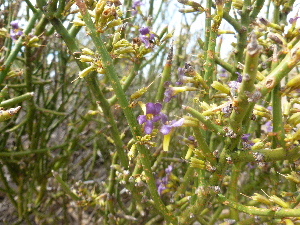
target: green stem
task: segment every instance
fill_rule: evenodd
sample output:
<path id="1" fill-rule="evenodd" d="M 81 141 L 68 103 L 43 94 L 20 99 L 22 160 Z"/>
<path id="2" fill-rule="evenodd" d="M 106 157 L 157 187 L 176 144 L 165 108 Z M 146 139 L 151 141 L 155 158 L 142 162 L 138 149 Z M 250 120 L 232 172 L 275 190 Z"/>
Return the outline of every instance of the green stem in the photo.
<path id="1" fill-rule="evenodd" d="M 230 157 L 231 157 L 233 162 L 255 162 L 256 160 L 256 156 L 259 155 L 263 156 L 263 161 L 265 162 L 269 162 L 281 160 L 293 160 L 300 156 L 299 152 L 300 148 L 299 147 L 295 147 L 288 150 L 285 148 L 268 149 L 264 149 L 252 151 L 238 151 L 231 154 Z"/>
<path id="2" fill-rule="evenodd" d="M 8 57 L 5 61 L 2 67 L 3 68 L 5 68 L 1 71 L 0 72 L 0 83 L 2 83 L 8 72 L 9 71 L 13 61 L 14 61 L 21 48 L 23 43 L 23 39 L 21 35 L 17 41 L 14 48 L 10 53 Z M 34 26 L 36 21 L 41 15 L 41 11 L 39 9 L 37 12 L 33 14 L 33 15 L 30 19 L 26 28 L 24 31 L 24 35 L 28 35 L 32 30 Z"/>
<path id="3" fill-rule="evenodd" d="M 34 95 L 34 93 L 32 92 L 28 93 L 26 93 L 22 95 L 16 97 L 3 101 L 0 103 L 0 107 L 5 107 L 3 108 L 11 107 L 20 103 L 27 100 L 32 99 L 32 98 Z"/>
<path id="4" fill-rule="evenodd" d="M 219 201 L 223 204 L 232 208 L 237 209 L 237 210 L 251 215 L 264 216 L 268 216 L 276 218 L 293 217 L 299 217 L 300 215 L 300 209 L 286 209 L 288 208 L 281 209 L 277 211 L 272 209 L 261 208 L 250 206 L 246 206 L 235 202 L 231 200 L 226 198 L 223 195 L 219 194 L 218 197 Z"/>
<path id="5" fill-rule="evenodd" d="M 182 108 L 193 116 L 206 126 L 206 128 L 213 132 L 214 132 L 219 135 L 224 135 L 225 133 L 222 127 L 215 124 L 210 120 L 205 118 L 205 116 L 204 116 L 196 110 L 188 106 L 182 106 Z"/>
<path id="6" fill-rule="evenodd" d="M 89 29 L 89 33 L 95 45 L 97 50 L 101 56 L 103 65 L 106 71 L 116 95 L 119 103 L 121 107 L 129 125 L 134 138 L 135 139 L 142 136 L 142 133 L 139 125 L 130 107 L 127 99 L 121 85 L 117 74 L 113 65 L 112 59 L 107 51 L 105 46 L 101 38 L 97 32 L 89 14 L 86 7 L 85 3 L 81 2 L 80 0 L 76 0 L 76 3 L 78 6 L 88 29 Z M 151 169 L 149 152 L 144 145 L 138 145 L 138 150 L 141 157 L 141 162 L 142 162 L 146 178 L 150 193 L 154 201 L 156 207 L 160 212 L 166 219 L 174 224 L 177 224 L 177 219 L 168 211 L 166 207 L 163 203 L 158 194 L 154 178 Z"/>

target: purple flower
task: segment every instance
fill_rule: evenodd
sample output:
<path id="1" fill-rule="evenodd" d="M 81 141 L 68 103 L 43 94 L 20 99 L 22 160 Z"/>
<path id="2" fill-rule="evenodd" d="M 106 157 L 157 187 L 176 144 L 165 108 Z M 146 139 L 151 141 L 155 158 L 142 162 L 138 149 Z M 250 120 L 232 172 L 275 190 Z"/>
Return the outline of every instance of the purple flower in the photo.
<path id="1" fill-rule="evenodd" d="M 272 121 L 268 121 L 263 125 L 265 125 L 267 132 L 272 132 L 273 130 Z"/>
<path id="2" fill-rule="evenodd" d="M 244 142 L 248 142 L 249 141 L 248 138 L 250 137 L 250 133 L 246 134 L 243 134 L 241 137 L 242 141 Z"/>
<path id="3" fill-rule="evenodd" d="M 228 78 L 228 74 L 227 74 L 225 69 L 221 69 L 221 73 L 219 74 L 219 78 L 222 79 L 227 79 Z"/>
<path id="4" fill-rule="evenodd" d="M 169 177 L 171 173 L 173 168 L 172 167 L 170 164 L 165 170 L 166 176 L 160 179 L 157 179 L 156 182 L 157 189 L 160 196 L 161 196 L 162 192 L 162 191 L 166 189 L 166 185 L 168 184 Z"/>
<path id="5" fill-rule="evenodd" d="M 300 17 L 298 17 L 298 16 L 294 18 L 290 18 L 289 21 L 290 24 L 295 24 L 296 22 Z"/>
<path id="6" fill-rule="evenodd" d="M 10 25 L 12 26 L 12 29 L 19 29 L 19 21 L 17 20 L 13 20 L 15 21 L 11 21 Z"/>
<path id="7" fill-rule="evenodd" d="M 162 105 L 159 103 L 147 103 L 146 106 L 146 115 L 139 115 L 137 119 L 140 125 L 145 123 L 144 130 L 145 133 L 147 134 L 151 134 L 153 129 L 153 123 L 159 121 L 162 117 L 166 116 L 164 114 L 160 112 L 162 108 Z"/>
<path id="8" fill-rule="evenodd" d="M 165 98 L 164 97 L 164 102 L 168 102 L 173 98 L 175 98 L 176 93 L 174 87 L 169 87 L 165 90 L 164 94 Z"/>
<path id="9" fill-rule="evenodd" d="M 146 35 L 150 33 L 150 31 L 148 27 L 143 27 L 139 29 L 140 34 L 142 35 Z"/>
<path id="10" fill-rule="evenodd" d="M 249 141 L 249 138 L 251 134 L 249 133 L 247 134 L 243 134 L 241 137 L 242 141 L 242 145 L 244 149 L 249 149 L 255 144 L 251 141 Z"/>
<path id="11" fill-rule="evenodd" d="M 238 72 L 235 73 L 238 74 L 237 82 L 241 83 L 242 81 L 242 75 Z"/>
<path id="12" fill-rule="evenodd" d="M 155 36 L 153 35 L 155 34 L 150 33 L 150 31 L 148 27 L 143 27 L 139 29 L 140 35 L 141 33 L 140 39 L 145 45 L 146 48 L 149 48 L 150 46 L 150 41 L 153 41 Z"/>
<path id="13" fill-rule="evenodd" d="M 160 132 L 164 135 L 165 135 L 169 134 L 172 129 L 173 128 L 182 126 L 184 122 L 184 118 L 180 118 L 182 119 L 177 120 L 179 121 L 173 120 L 169 122 L 167 122 L 161 127 Z"/>
<path id="14" fill-rule="evenodd" d="M 10 31 L 10 36 L 13 40 L 17 40 L 23 33 L 21 29 L 19 27 L 19 21 L 17 20 L 13 21 L 9 24 L 13 27 L 12 28 Z"/>
<path id="15" fill-rule="evenodd" d="M 139 0 L 137 0 L 133 2 L 132 6 L 132 10 L 131 14 L 134 15 L 136 15 L 138 11 L 137 8 L 141 6 L 142 4 L 143 3 Z"/>

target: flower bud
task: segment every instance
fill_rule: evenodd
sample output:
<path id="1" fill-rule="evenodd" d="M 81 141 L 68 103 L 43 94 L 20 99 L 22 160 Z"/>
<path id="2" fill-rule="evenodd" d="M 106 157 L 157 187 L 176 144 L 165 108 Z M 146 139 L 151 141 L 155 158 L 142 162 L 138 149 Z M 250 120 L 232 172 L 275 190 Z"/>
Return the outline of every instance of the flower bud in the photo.
<path id="1" fill-rule="evenodd" d="M 230 93 L 230 88 L 225 86 L 225 85 L 217 81 L 214 81 L 211 85 L 213 88 L 221 92 L 229 95 Z"/>
<path id="2" fill-rule="evenodd" d="M 124 47 L 116 49 L 113 53 L 118 56 L 118 55 L 122 54 L 135 52 L 135 51 L 132 46 L 126 46 L 128 47 Z"/>
<path id="3" fill-rule="evenodd" d="M 285 176 L 286 178 L 287 179 L 292 181 L 296 183 L 297 184 L 299 184 L 300 182 L 300 178 L 298 174 L 294 171 L 292 171 L 291 174 L 289 174 Z"/>
<path id="4" fill-rule="evenodd" d="M 267 198 L 264 196 L 257 193 L 254 193 L 254 195 L 250 197 L 255 201 L 258 202 L 268 205 L 272 204 L 271 203 L 271 201 Z"/>
<path id="5" fill-rule="evenodd" d="M 116 32 L 114 35 L 112 43 L 113 46 L 120 40 L 121 34 L 120 32 Z"/>
<path id="6" fill-rule="evenodd" d="M 121 25 L 122 24 L 122 20 L 119 18 L 116 20 L 114 20 L 107 25 L 107 28 L 109 28 Z"/>
<path id="7" fill-rule="evenodd" d="M 3 28 L 0 28 L 0 38 L 1 36 L 6 37 L 8 33 L 7 29 Z"/>
<path id="8" fill-rule="evenodd" d="M 251 150 L 256 150 L 264 148 L 264 143 L 262 141 L 258 141 L 258 142 L 254 144 L 251 148 Z"/>
<path id="9" fill-rule="evenodd" d="M 194 145 L 190 144 L 185 157 L 185 160 L 187 160 L 192 156 Z"/>
<path id="10" fill-rule="evenodd" d="M 191 157 L 190 162 L 191 167 L 203 169 L 205 168 L 205 162 L 201 160 L 194 157 Z"/>
<path id="11" fill-rule="evenodd" d="M 285 225 L 294 225 L 295 223 L 290 219 L 284 219 L 284 221 Z"/>
<path id="12" fill-rule="evenodd" d="M 83 70 L 84 71 L 79 72 L 79 78 L 83 78 L 90 72 L 95 70 L 96 69 L 94 65 L 92 65 L 88 67 Z"/>
<path id="13" fill-rule="evenodd" d="M 288 118 L 287 123 L 288 123 L 295 127 L 296 125 L 300 123 L 300 112 L 296 112 L 298 113 L 295 113 L 291 116 Z"/>
<path id="14" fill-rule="evenodd" d="M 95 53 L 91 50 L 88 48 L 84 48 L 80 51 L 82 51 L 82 54 L 87 55 L 92 55 L 92 57 Z"/>
<path id="15" fill-rule="evenodd" d="M 81 55 L 80 57 L 80 61 L 83 62 L 93 62 L 94 60 L 94 58 L 86 55 Z"/>
<path id="16" fill-rule="evenodd" d="M 74 19 L 73 21 L 73 25 L 76 26 L 85 26 L 85 24 L 83 20 L 79 19 Z"/>
<path id="17" fill-rule="evenodd" d="M 285 89 L 283 92 L 283 94 L 286 94 L 296 89 L 299 89 L 300 87 L 300 75 L 297 75 L 287 82 Z"/>
<path id="18" fill-rule="evenodd" d="M 39 38 L 36 36 L 32 37 L 28 42 L 28 45 L 32 44 L 39 41 Z"/>
<path id="19" fill-rule="evenodd" d="M 271 201 L 277 204 L 278 205 L 279 205 L 284 208 L 289 208 L 289 204 L 285 202 L 280 198 L 275 195 L 273 195 L 269 198 L 270 200 Z"/>

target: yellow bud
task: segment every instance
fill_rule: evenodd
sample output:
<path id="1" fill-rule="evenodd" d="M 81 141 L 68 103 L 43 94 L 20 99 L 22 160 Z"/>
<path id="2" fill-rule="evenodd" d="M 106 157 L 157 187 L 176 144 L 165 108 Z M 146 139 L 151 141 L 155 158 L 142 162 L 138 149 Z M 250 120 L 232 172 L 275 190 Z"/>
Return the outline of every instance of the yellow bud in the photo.
<path id="1" fill-rule="evenodd" d="M 289 204 L 285 202 L 280 198 L 275 195 L 273 195 L 270 197 L 270 201 L 271 201 L 277 204 L 278 205 L 279 205 L 284 208 L 289 208 Z"/>
<path id="2" fill-rule="evenodd" d="M 95 59 L 91 57 L 86 55 L 81 55 L 80 57 L 80 61 L 83 62 L 93 62 L 94 60 Z"/>
<path id="3" fill-rule="evenodd" d="M 254 193 L 254 195 L 250 197 L 255 201 L 258 202 L 268 205 L 272 204 L 271 203 L 270 200 L 264 196 L 257 193 Z"/>
<path id="4" fill-rule="evenodd" d="M 189 145 L 189 147 L 185 157 L 185 160 L 187 160 L 192 156 L 193 150 L 193 145 Z"/>
<path id="5" fill-rule="evenodd" d="M 300 178 L 298 174 L 296 172 L 292 171 L 290 175 L 289 173 L 286 177 L 285 175 L 286 179 L 287 179 L 292 181 L 298 184 L 300 183 Z"/>
<path id="6" fill-rule="evenodd" d="M 79 72 L 79 78 L 83 78 L 90 72 L 95 70 L 95 66 L 93 65 L 91 66 L 90 66 L 84 69 L 83 71 Z"/>
<path id="7" fill-rule="evenodd" d="M 285 224 L 288 225 L 294 225 L 294 222 L 290 219 L 284 219 Z"/>
<path id="8" fill-rule="evenodd" d="M 122 20 L 119 18 L 116 20 L 114 20 L 107 25 L 107 28 L 109 28 L 121 25 L 122 24 Z"/>
<path id="9" fill-rule="evenodd" d="M 114 51 L 114 54 L 117 55 L 128 53 L 135 52 L 132 46 L 129 46 L 125 47 L 119 48 Z"/>
<path id="10" fill-rule="evenodd" d="M 243 6 L 243 1 L 241 0 L 234 0 L 232 4 L 233 7 L 237 9 L 241 10 Z"/>
<path id="11" fill-rule="evenodd" d="M 261 72 L 257 71 L 256 78 L 258 81 L 262 81 L 265 77 Z"/>
<path id="12" fill-rule="evenodd" d="M 191 157 L 190 162 L 191 167 L 203 169 L 205 168 L 205 162 L 201 160 L 194 157 Z"/>
<path id="13" fill-rule="evenodd" d="M 264 143 L 261 141 L 259 141 L 255 143 L 251 148 L 251 150 L 256 150 L 264 148 Z"/>
<path id="14" fill-rule="evenodd" d="M 293 126 L 295 126 L 300 123 L 300 112 L 296 112 L 298 113 L 295 113 L 291 116 L 288 118 L 287 122 Z"/>
<path id="15" fill-rule="evenodd" d="M 120 40 L 121 34 L 120 32 L 116 32 L 114 35 L 112 43 L 113 46 Z"/>
<path id="16" fill-rule="evenodd" d="M 82 54 L 87 55 L 92 55 L 92 57 L 95 53 L 90 49 L 88 48 L 84 48 L 80 51 L 82 51 Z"/>
<path id="17" fill-rule="evenodd" d="M 85 26 L 85 24 L 83 20 L 79 19 L 74 19 L 73 22 L 74 26 Z"/>
<path id="18" fill-rule="evenodd" d="M 226 94 L 230 94 L 230 89 L 231 88 L 227 87 L 221 83 L 217 81 L 214 81 L 211 85 L 213 88 L 221 92 Z"/>
<path id="19" fill-rule="evenodd" d="M 32 37 L 28 42 L 28 45 L 32 44 L 32 43 L 40 41 L 38 40 L 40 39 L 36 36 Z"/>
<path id="20" fill-rule="evenodd" d="M 0 36 L 4 36 L 5 37 L 8 33 L 7 29 L 4 28 L 0 28 Z"/>

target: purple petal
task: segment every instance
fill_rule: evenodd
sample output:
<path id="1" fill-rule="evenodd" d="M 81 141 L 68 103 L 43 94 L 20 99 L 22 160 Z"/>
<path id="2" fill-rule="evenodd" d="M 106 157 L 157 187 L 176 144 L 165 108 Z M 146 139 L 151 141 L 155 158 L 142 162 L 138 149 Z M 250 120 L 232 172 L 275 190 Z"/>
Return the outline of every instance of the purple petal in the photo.
<path id="1" fill-rule="evenodd" d="M 150 31 L 148 27 L 143 27 L 139 29 L 140 34 L 143 35 L 149 34 Z"/>
<path id="2" fill-rule="evenodd" d="M 163 124 L 165 124 L 168 120 L 167 114 L 166 116 L 164 113 L 160 113 L 160 116 Z"/>
<path id="3" fill-rule="evenodd" d="M 159 103 L 150 103 L 152 102 L 146 104 L 146 114 L 159 115 L 160 112 L 162 108 L 162 105 Z"/>
<path id="4" fill-rule="evenodd" d="M 13 20 L 15 21 L 11 21 L 10 25 L 11 25 L 13 29 L 18 29 L 19 27 L 19 21 L 17 20 Z"/>
<path id="5" fill-rule="evenodd" d="M 135 1 L 134 1 L 132 5 L 133 8 L 135 8 L 139 6 L 141 6 L 142 2 L 139 0 Z"/>
<path id="6" fill-rule="evenodd" d="M 184 76 L 184 68 L 180 68 L 179 66 L 178 71 L 179 78 L 181 76 Z"/>
<path id="7" fill-rule="evenodd" d="M 140 36 L 140 39 L 144 44 L 146 48 L 149 48 L 150 44 L 149 39 L 147 36 Z"/>
<path id="8" fill-rule="evenodd" d="M 155 36 L 154 34 L 150 33 L 150 38 L 148 39 L 153 40 L 154 40 Z"/>
<path id="9" fill-rule="evenodd" d="M 160 120 L 161 118 L 161 116 L 160 115 L 156 115 L 158 116 L 155 116 L 152 118 L 152 122 L 156 122 Z"/>
<path id="10" fill-rule="evenodd" d="M 146 122 L 147 120 L 145 115 L 139 115 L 137 119 L 137 120 L 140 125 Z"/>
<path id="11" fill-rule="evenodd" d="M 147 120 L 144 127 L 144 132 L 147 134 L 151 134 L 153 129 L 153 124 L 151 120 Z"/>
<path id="12" fill-rule="evenodd" d="M 163 125 L 160 130 L 160 132 L 164 135 L 170 134 L 168 133 L 171 131 L 172 127 L 169 125 Z"/>
<path id="13" fill-rule="evenodd" d="M 184 118 L 179 119 L 178 121 L 174 120 L 171 122 L 171 126 L 173 127 L 177 127 L 182 126 L 184 122 Z"/>
<path id="14" fill-rule="evenodd" d="M 247 142 L 249 137 L 250 137 L 250 133 L 246 134 L 243 134 L 241 137 L 242 141 Z"/>
<path id="15" fill-rule="evenodd" d="M 235 73 L 238 74 L 237 82 L 241 83 L 242 81 L 242 75 L 238 72 Z"/>
<path id="16" fill-rule="evenodd" d="M 172 172 L 172 168 L 173 169 L 171 165 L 169 165 L 165 170 L 166 174 L 170 175 L 169 174 Z"/>
<path id="17" fill-rule="evenodd" d="M 189 136 L 188 139 L 188 140 L 193 141 L 195 141 L 195 138 L 193 136 Z"/>
<path id="18" fill-rule="evenodd" d="M 166 188 L 163 184 L 159 184 L 158 189 L 157 187 L 158 191 L 157 189 L 159 195 L 161 196 L 163 190 L 167 189 Z"/>

